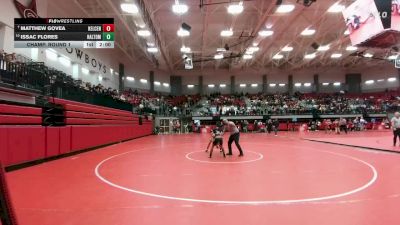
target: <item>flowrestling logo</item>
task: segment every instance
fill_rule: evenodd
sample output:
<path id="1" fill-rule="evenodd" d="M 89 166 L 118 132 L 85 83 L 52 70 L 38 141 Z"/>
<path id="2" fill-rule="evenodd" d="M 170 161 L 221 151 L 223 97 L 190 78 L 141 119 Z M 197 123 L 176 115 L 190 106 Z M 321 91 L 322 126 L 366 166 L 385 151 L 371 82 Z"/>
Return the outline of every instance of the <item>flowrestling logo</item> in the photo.
<path id="1" fill-rule="evenodd" d="M 38 14 L 37 13 L 36 0 L 32 0 L 29 6 L 30 7 L 27 7 L 22 4 L 16 0 L 14 0 L 14 3 L 19 12 L 21 16 L 21 17 L 26 18 L 39 18 Z"/>

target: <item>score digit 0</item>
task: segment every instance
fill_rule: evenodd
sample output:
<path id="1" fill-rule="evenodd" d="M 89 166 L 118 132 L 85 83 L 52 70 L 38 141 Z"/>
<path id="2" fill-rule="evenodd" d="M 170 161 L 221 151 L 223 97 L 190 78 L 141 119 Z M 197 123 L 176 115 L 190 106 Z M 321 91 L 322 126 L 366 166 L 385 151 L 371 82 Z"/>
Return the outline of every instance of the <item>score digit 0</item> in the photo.
<path id="1" fill-rule="evenodd" d="M 102 33 L 102 40 L 105 41 L 114 41 L 114 33 L 112 32 L 110 33 Z"/>
<path id="2" fill-rule="evenodd" d="M 114 32 L 114 24 L 103 24 L 103 32 Z"/>

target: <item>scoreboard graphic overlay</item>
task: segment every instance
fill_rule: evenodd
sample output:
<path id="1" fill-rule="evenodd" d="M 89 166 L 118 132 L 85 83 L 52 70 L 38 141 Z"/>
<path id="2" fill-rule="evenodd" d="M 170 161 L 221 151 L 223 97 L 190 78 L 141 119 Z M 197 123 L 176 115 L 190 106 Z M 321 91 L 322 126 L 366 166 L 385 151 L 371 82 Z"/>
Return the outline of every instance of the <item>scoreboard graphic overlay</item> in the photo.
<path id="1" fill-rule="evenodd" d="M 69 47 L 74 48 L 114 48 L 114 30 L 114 18 L 14 18 L 14 48 L 65 48 Z"/>

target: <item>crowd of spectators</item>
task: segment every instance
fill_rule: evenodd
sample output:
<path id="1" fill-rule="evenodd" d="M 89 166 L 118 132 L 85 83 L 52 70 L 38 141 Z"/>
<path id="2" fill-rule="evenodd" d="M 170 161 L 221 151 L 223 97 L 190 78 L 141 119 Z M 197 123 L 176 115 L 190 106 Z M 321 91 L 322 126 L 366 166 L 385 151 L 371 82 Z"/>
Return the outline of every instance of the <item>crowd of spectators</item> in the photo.
<path id="1" fill-rule="evenodd" d="M 246 107 L 245 96 L 242 94 L 227 95 L 223 95 L 219 93 L 216 93 L 206 96 L 207 102 L 210 107 L 208 107 L 207 111 L 205 111 L 206 114 L 221 115 L 228 115 L 245 114 L 247 109 Z"/>
<path id="2" fill-rule="evenodd" d="M 65 83 L 70 82 L 73 86 L 89 92 L 104 95 L 122 101 L 130 103 L 141 111 L 148 112 L 161 115 L 174 116 L 184 115 L 189 116 L 196 111 L 195 105 L 203 98 L 203 110 L 198 110 L 198 115 L 211 116 L 226 115 L 230 116 L 237 115 L 273 115 L 328 114 L 365 114 L 382 113 L 397 110 L 400 103 L 399 92 L 388 92 L 353 95 L 343 93 L 329 94 L 304 94 L 297 92 L 292 95 L 286 94 L 244 94 L 224 95 L 220 93 L 216 93 L 204 96 L 196 95 L 189 96 L 187 95 L 177 97 L 158 93 L 154 94 L 144 93 L 140 93 L 136 90 L 129 89 L 121 93 L 115 89 L 109 87 L 105 87 L 101 84 L 93 84 L 79 80 L 74 80 L 69 76 L 60 72 L 59 76 L 66 76 L 60 80 Z M 17 63 L 18 59 L 17 55 L 13 54 L 7 54 L 2 51 L 0 56 L 3 61 Z M 49 80 L 55 75 L 49 74 Z"/>
<path id="3" fill-rule="evenodd" d="M 350 95 L 342 93 L 330 94 L 303 94 L 297 93 L 291 96 L 282 94 L 280 95 L 255 95 L 251 96 L 251 108 L 249 114 L 295 114 L 293 115 L 302 114 L 359 114 L 384 113 L 391 109 L 395 110 L 399 105 L 400 101 L 398 92 L 385 92 L 383 93 L 366 94 L 354 95 Z"/>
<path id="4" fill-rule="evenodd" d="M 123 100 L 119 97 L 121 97 L 119 93 L 116 89 L 112 89 L 111 87 L 106 88 L 101 84 L 94 85 L 89 82 L 81 82 L 83 83 L 79 86 L 83 89 L 94 93 L 106 95 L 110 96 L 116 99 L 120 99 Z"/>
<path id="5" fill-rule="evenodd" d="M 86 95 L 99 95 L 105 97 L 109 97 L 117 101 L 121 101 L 131 103 L 139 111 L 156 114 L 165 115 L 191 115 L 191 109 L 200 98 L 200 96 L 183 96 L 175 97 L 168 95 L 163 95 L 159 93 L 154 94 L 144 93 L 140 93 L 136 90 L 129 89 L 123 92 L 119 92 L 119 91 L 110 87 L 105 87 L 102 83 L 94 84 L 74 79 L 70 76 L 53 68 L 45 67 L 42 72 L 40 78 L 44 80 L 42 83 L 56 86 L 60 86 L 71 92 L 77 92 L 74 94 Z M 27 68 L 32 65 L 32 60 L 14 53 L 10 54 L 5 53 L 3 50 L 0 50 L 0 70 L 7 71 L 8 74 L 14 74 L 17 76 L 9 76 L 3 79 L 0 72 L 0 81 L 6 81 L 13 84 L 23 86 L 23 84 L 27 80 L 19 78 L 22 76 L 14 68 L 21 67 Z M 54 88 L 53 93 L 57 92 L 56 88 Z M 35 77 L 35 79 L 39 79 L 39 77 Z M 38 88 L 42 88 L 42 86 L 38 86 Z"/>
<path id="6" fill-rule="evenodd" d="M 139 110 L 149 113 L 150 112 L 158 115 L 171 116 L 190 116 L 193 108 L 201 98 L 199 95 L 186 95 L 180 96 L 164 95 L 160 93 L 151 94 L 147 93 L 140 93 L 136 90 L 129 89 L 129 90 L 123 92 L 120 97 L 122 101 L 123 100 L 129 102 L 133 105 Z"/>
<path id="7" fill-rule="evenodd" d="M 341 93 L 331 94 L 302 94 L 298 92 L 292 95 L 284 94 L 266 95 L 268 94 L 242 95 L 221 95 L 217 96 L 213 95 L 208 96 L 208 100 L 211 104 L 209 105 L 217 110 L 210 110 L 204 114 L 206 115 L 281 115 L 328 114 L 364 114 L 383 113 L 395 110 L 400 106 L 399 92 L 388 92 L 353 95 Z"/>

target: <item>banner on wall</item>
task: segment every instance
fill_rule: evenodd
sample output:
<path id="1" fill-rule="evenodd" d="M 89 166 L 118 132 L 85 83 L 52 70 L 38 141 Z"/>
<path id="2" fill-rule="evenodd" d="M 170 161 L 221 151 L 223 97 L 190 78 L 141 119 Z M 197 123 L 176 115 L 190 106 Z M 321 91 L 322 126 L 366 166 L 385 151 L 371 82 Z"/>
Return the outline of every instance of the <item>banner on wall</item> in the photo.
<path id="1" fill-rule="evenodd" d="M 62 50 L 64 50 L 66 54 L 71 60 L 73 62 L 79 63 L 84 66 L 90 70 L 103 75 L 109 74 L 109 67 L 100 60 L 84 51 L 80 49 L 76 48 L 66 48 Z"/>
<path id="2" fill-rule="evenodd" d="M 27 7 L 19 2 L 20 1 L 14 0 L 14 3 L 21 17 L 26 18 L 39 18 L 37 10 L 36 1 L 37 0 L 32 0 L 28 7 Z"/>
<path id="3" fill-rule="evenodd" d="M 400 0 L 392 0 L 392 9 L 391 24 L 391 28 L 396 31 L 400 31 Z"/>

